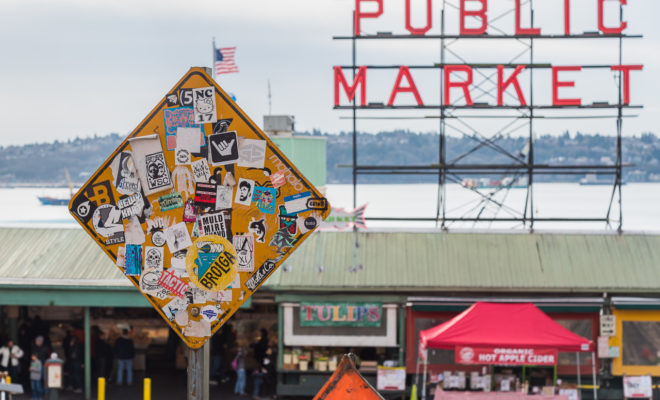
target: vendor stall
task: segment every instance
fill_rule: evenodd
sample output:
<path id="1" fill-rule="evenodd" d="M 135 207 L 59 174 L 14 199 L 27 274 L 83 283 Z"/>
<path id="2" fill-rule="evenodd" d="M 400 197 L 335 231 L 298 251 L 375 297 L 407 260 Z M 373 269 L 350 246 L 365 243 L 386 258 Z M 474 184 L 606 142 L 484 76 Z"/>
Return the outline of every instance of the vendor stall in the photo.
<path id="1" fill-rule="evenodd" d="M 355 354 L 357 367 L 366 380 L 375 387 L 380 383 L 385 391 L 401 395 L 405 390 L 405 368 L 396 369 L 403 361 L 403 341 L 399 339 L 399 327 L 405 326 L 400 320 L 404 315 L 397 303 L 380 303 L 376 297 L 371 298 L 367 297 L 353 301 L 306 296 L 297 302 L 284 302 L 280 304 L 281 322 L 281 357 L 278 371 L 277 394 L 281 396 L 310 396 L 316 394 L 337 367 L 342 355 L 350 352 Z M 403 371 L 403 382 L 397 379 Z"/>
<path id="2" fill-rule="evenodd" d="M 464 372 L 454 377 L 451 371 L 444 372 L 441 378 L 442 386 L 436 393 L 436 400 L 454 398 L 457 394 L 444 393 L 444 389 L 467 389 L 489 391 L 493 388 L 502 392 L 509 392 L 514 396 L 520 396 L 520 392 L 531 392 L 553 396 L 555 392 L 556 375 L 551 378 L 540 373 L 535 378 L 541 378 L 542 382 L 534 390 L 527 380 L 525 368 L 529 366 L 547 366 L 554 367 L 557 363 L 558 352 L 593 352 L 593 342 L 575 334 L 558 324 L 531 303 L 492 303 L 478 302 L 452 319 L 435 327 L 419 332 L 421 360 L 427 360 L 425 354 L 428 348 L 453 350 L 456 363 L 483 367 L 480 371 L 470 372 L 470 385 Z M 426 362 L 424 362 L 423 387 L 426 387 Z M 495 366 L 503 368 L 497 376 L 493 376 Z M 521 377 L 513 372 L 515 367 L 520 367 L 522 371 Z M 591 369 L 595 379 L 595 363 Z M 466 392 L 465 395 L 474 397 L 474 393 Z M 426 391 L 423 391 L 422 398 L 426 398 Z M 597 398 L 595 388 L 593 398 Z M 578 369 L 578 381 L 580 377 Z"/>

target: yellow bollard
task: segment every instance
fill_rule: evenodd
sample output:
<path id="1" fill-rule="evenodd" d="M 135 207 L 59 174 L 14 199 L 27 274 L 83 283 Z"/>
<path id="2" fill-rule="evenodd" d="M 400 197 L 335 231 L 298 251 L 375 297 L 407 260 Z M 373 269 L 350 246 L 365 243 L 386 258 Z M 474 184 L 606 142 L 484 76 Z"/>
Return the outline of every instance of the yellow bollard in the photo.
<path id="1" fill-rule="evenodd" d="M 149 378 L 144 378 L 144 387 L 143 400 L 151 400 L 151 379 Z"/>
<path id="2" fill-rule="evenodd" d="M 97 399 L 100 400 L 105 400 L 105 386 L 106 382 L 105 378 L 101 377 L 98 378 L 97 395 Z"/>

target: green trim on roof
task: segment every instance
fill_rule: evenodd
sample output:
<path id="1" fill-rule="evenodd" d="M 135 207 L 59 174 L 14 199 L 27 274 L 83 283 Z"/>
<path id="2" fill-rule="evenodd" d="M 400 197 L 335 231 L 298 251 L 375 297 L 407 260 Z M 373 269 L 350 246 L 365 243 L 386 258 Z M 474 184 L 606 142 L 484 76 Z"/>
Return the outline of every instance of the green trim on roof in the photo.
<path id="1" fill-rule="evenodd" d="M 434 295 L 450 292 L 453 296 L 465 293 L 561 293 L 660 294 L 660 235 L 625 234 L 468 233 L 429 232 L 362 232 L 355 235 L 351 232 L 316 232 L 283 263 L 289 267 L 277 269 L 261 289 L 279 294 L 306 295 L 312 292 L 325 296 L 334 292 L 359 296 L 369 295 L 381 298 L 383 293 L 399 297 L 419 293 Z M 0 228 L 0 287 L 29 289 L 34 285 L 55 285 L 71 291 L 99 292 L 137 293 L 120 271 L 82 229 L 68 229 Z M 357 261 L 363 268 L 351 273 L 355 236 L 358 240 Z"/>
<path id="2" fill-rule="evenodd" d="M 27 287 L 20 285 L 5 285 L 0 290 L 0 304 L 5 305 L 46 306 L 80 306 L 103 307 L 153 307 L 138 290 L 132 287 L 126 289 L 122 288 L 77 287 L 71 288 L 64 288 L 48 286 L 37 286 Z"/>

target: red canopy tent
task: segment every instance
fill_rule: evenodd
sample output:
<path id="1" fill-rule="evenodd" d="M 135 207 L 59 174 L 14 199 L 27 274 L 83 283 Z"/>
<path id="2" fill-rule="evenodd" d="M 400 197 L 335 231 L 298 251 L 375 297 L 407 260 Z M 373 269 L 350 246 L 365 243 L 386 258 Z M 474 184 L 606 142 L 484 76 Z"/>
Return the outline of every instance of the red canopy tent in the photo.
<path id="1" fill-rule="evenodd" d="M 437 326 L 420 332 L 420 350 L 423 354 L 427 348 L 454 349 L 461 348 L 514 349 L 551 350 L 569 352 L 588 352 L 593 351 L 593 342 L 570 331 L 557 323 L 531 303 L 495 303 L 477 302 L 460 314 L 448 321 Z M 424 361 L 425 379 L 427 358 L 423 356 Z M 592 369 L 595 375 L 595 363 Z"/>
<path id="2" fill-rule="evenodd" d="M 477 302 L 469 308 L 449 321 L 432 328 L 420 332 L 420 341 L 425 348 L 453 349 L 457 346 L 474 346 L 512 348 L 553 349 L 567 352 L 592 351 L 593 347 L 592 341 L 573 333 L 557 323 L 531 303 L 493 303 Z"/>

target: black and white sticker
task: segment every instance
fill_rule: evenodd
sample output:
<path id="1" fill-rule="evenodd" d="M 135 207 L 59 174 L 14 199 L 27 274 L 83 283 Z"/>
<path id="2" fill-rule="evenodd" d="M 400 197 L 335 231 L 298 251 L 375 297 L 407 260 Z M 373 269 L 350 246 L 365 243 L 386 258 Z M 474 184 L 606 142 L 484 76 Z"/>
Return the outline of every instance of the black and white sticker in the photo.
<path id="1" fill-rule="evenodd" d="M 271 272 L 275 269 L 275 262 L 271 260 L 266 260 L 252 276 L 245 282 L 245 286 L 251 291 L 254 292 L 261 283 L 262 281 L 266 279 Z"/>
<path id="2" fill-rule="evenodd" d="M 194 120 L 196 124 L 213 123 L 217 122 L 217 118 L 215 96 L 215 92 L 214 87 L 207 87 L 203 88 L 198 88 L 192 89 L 194 114 Z"/>
<path id="3" fill-rule="evenodd" d="M 93 214 L 96 209 L 96 205 L 92 202 L 83 194 L 79 194 L 75 199 L 71 209 L 75 214 L 83 223 L 87 223 L 91 218 Z"/>
<path id="4" fill-rule="evenodd" d="M 234 201 L 235 203 L 246 206 L 250 206 L 252 201 L 253 194 L 253 190 L 255 185 L 254 181 L 249 179 L 239 178 L 236 194 Z"/>
<path id="5" fill-rule="evenodd" d="M 224 165 L 234 163 L 239 159 L 237 136 L 235 131 L 216 134 L 213 134 L 208 137 L 210 149 L 209 154 L 209 163 L 214 166 Z"/>

